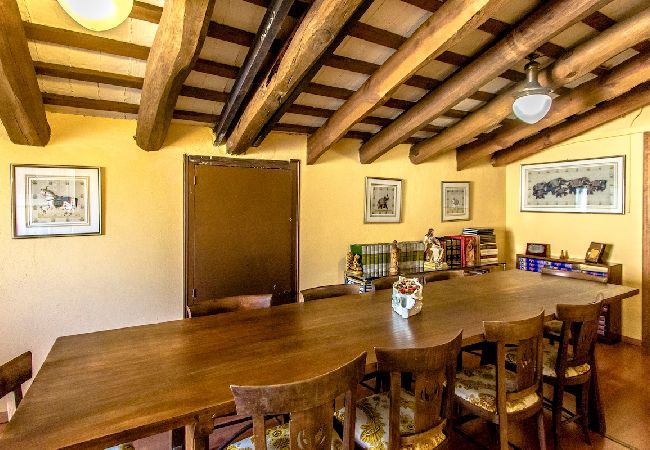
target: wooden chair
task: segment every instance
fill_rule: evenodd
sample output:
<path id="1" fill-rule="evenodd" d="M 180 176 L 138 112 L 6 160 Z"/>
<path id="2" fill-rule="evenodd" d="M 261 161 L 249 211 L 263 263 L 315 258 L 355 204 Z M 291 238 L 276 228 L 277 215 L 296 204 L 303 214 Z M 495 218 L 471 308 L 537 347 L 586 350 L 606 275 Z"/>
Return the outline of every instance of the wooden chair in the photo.
<path id="1" fill-rule="evenodd" d="M 598 320 L 602 304 L 602 300 L 588 305 L 571 305 L 557 304 L 555 313 L 562 324 L 560 335 L 559 347 L 545 346 L 543 364 L 543 381 L 554 386 L 554 391 L 552 405 L 552 428 L 553 436 L 557 449 L 558 435 L 562 417 L 564 392 L 572 392 L 576 397 L 576 405 L 577 413 L 565 421 L 568 422 L 579 420 L 582 428 L 585 440 L 587 444 L 591 443 L 588 426 L 588 402 L 590 385 L 595 368 L 595 361 L 594 352 L 597 334 Z"/>
<path id="2" fill-rule="evenodd" d="M 14 393 L 14 401 L 17 409 L 23 397 L 22 384 L 32 378 L 32 353 L 28 351 L 0 366 L 0 399 L 12 392 Z"/>
<path id="3" fill-rule="evenodd" d="M 608 278 L 577 272 L 572 272 L 550 269 L 546 268 L 542 268 L 541 273 L 544 276 L 556 276 L 587 281 L 591 281 L 604 284 L 608 283 Z M 551 320 L 546 322 L 544 328 L 544 334 L 550 341 L 552 343 L 559 341 L 562 324 L 561 320 Z"/>
<path id="4" fill-rule="evenodd" d="M 458 406 L 483 419 L 498 425 L 500 450 L 508 450 L 508 423 L 537 416 L 537 430 L 540 448 L 545 450 L 545 440 L 543 416 L 542 386 L 543 326 L 544 312 L 527 319 L 510 322 L 484 322 L 485 340 L 496 344 L 496 366 L 491 364 L 464 370 L 456 374 L 455 399 Z M 517 371 L 513 372 L 506 369 L 506 352 L 509 345 L 518 345 L 512 359 Z"/>
<path id="5" fill-rule="evenodd" d="M 305 302 L 319 299 L 337 297 L 348 295 L 360 294 L 359 284 L 339 284 L 337 285 L 330 285 L 311 288 L 300 291 L 299 302 Z"/>
<path id="6" fill-rule="evenodd" d="M 451 341 L 432 347 L 422 348 L 375 348 L 378 369 L 390 373 L 390 392 L 377 394 L 362 399 L 357 402 L 355 437 L 357 448 L 385 448 L 392 450 L 405 448 L 418 449 L 446 449 L 448 445 L 448 419 L 451 415 L 452 397 L 450 390 L 454 383 L 456 368 L 456 360 L 461 348 L 462 340 L 462 331 Z M 403 375 L 415 376 L 413 394 L 402 387 Z M 342 420 L 345 416 L 339 412 L 336 419 Z"/>
<path id="7" fill-rule="evenodd" d="M 449 271 L 431 272 L 424 275 L 421 279 L 423 284 L 431 283 L 432 282 L 448 280 L 454 278 L 466 276 L 465 275 L 464 271 L 459 271 L 453 270 L 455 271 Z"/>
<path id="8" fill-rule="evenodd" d="M 400 278 L 397 276 L 392 276 L 390 277 L 386 277 L 375 279 L 372 283 L 374 291 L 384 290 L 388 289 L 392 289 L 393 285 Z"/>
<path id="9" fill-rule="evenodd" d="M 354 433 L 356 394 L 358 384 L 362 379 L 365 369 L 366 352 L 333 371 L 308 380 L 285 384 L 264 386 L 231 386 L 238 414 L 253 416 L 253 436 L 235 443 L 228 447 L 231 450 L 239 449 L 276 450 L 287 448 L 292 450 L 309 449 L 339 449 L 350 450 L 354 449 Z M 334 403 L 337 398 L 345 395 L 345 421 L 341 438 L 333 430 Z M 290 422 L 266 429 L 265 415 L 290 414 Z"/>
<path id="10" fill-rule="evenodd" d="M 228 297 L 218 299 L 202 300 L 192 305 L 187 305 L 187 314 L 189 318 L 206 316 L 229 312 L 244 310 L 268 308 L 272 305 L 272 294 L 265 294 L 263 295 L 244 295 Z"/>

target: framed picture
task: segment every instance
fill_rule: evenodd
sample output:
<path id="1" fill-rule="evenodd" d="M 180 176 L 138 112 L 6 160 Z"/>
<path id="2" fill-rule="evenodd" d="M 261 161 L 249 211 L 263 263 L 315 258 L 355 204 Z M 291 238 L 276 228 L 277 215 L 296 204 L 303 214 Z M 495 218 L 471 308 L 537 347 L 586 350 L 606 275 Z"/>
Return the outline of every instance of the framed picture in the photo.
<path id="1" fill-rule="evenodd" d="M 470 182 L 446 182 L 442 181 L 442 199 L 441 203 L 442 207 L 442 221 L 470 220 Z"/>
<path id="2" fill-rule="evenodd" d="M 96 235 L 101 233 L 101 176 L 99 167 L 50 166 L 30 165 L 11 165 L 13 237 L 20 238 L 76 235 Z"/>
<path id="3" fill-rule="evenodd" d="M 364 223 L 399 223 L 401 219 L 402 180 L 398 179 L 376 178 L 366 177 L 365 214 Z"/>
<path id="4" fill-rule="evenodd" d="M 526 248 L 526 255 L 533 256 L 539 256 L 546 257 L 550 256 L 550 244 L 532 243 L 527 243 Z"/>
<path id="5" fill-rule="evenodd" d="M 520 194 L 521 198 L 521 211 L 542 212 L 564 212 L 624 214 L 625 184 L 625 157 L 621 156 L 611 157 L 550 163 L 522 165 Z"/>
<path id="6" fill-rule="evenodd" d="M 607 244 L 592 242 L 591 243 L 586 253 L 585 258 L 585 262 L 596 263 L 602 263 L 603 255 Z"/>

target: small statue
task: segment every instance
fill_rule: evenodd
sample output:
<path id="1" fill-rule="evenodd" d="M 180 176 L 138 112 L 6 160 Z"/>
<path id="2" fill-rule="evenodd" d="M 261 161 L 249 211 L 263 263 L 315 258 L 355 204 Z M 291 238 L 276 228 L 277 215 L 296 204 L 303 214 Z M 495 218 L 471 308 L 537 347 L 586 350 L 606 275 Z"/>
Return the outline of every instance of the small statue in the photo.
<path id="1" fill-rule="evenodd" d="M 447 268 L 447 265 L 444 261 L 444 250 L 442 245 L 438 239 L 434 235 L 434 229 L 430 228 L 424 237 L 423 240 L 425 247 L 424 257 L 426 270 L 443 270 Z"/>
<path id="2" fill-rule="evenodd" d="M 359 260 L 360 260 L 360 256 L 357 254 L 353 254 L 352 252 L 348 252 L 346 258 L 346 272 L 350 275 L 355 276 L 359 276 L 359 277 L 363 276 L 363 270 Z"/>
<path id="3" fill-rule="evenodd" d="M 394 240 L 390 248 L 390 260 L 389 275 L 392 276 L 398 275 L 399 271 L 399 255 L 400 251 L 397 244 L 397 240 Z"/>
<path id="4" fill-rule="evenodd" d="M 466 252 L 465 251 L 466 257 L 466 265 L 472 267 L 476 265 L 476 257 L 475 240 L 473 239 L 469 239 L 467 243 Z"/>

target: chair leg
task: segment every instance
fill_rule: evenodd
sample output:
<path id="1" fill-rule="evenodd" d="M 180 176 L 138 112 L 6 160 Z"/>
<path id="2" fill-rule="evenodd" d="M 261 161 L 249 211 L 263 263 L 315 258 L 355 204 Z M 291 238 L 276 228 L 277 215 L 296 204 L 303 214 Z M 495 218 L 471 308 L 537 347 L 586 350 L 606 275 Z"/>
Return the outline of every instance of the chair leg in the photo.
<path id="1" fill-rule="evenodd" d="M 560 385 L 559 381 L 556 381 L 554 388 L 553 402 L 552 409 L 552 431 L 555 448 L 558 448 L 559 438 L 559 431 L 561 423 L 562 413 L 563 399 L 564 393 L 563 386 Z"/>
<path id="2" fill-rule="evenodd" d="M 538 438 L 540 450 L 546 450 L 545 432 L 543 407 L 538 413 L 536 418 L 537 422 L 537 428 Z"/>
<path id="3" fill-rule="evenodd" d="M 579 396 L 580 397 L 576 403 L 579 403 L 580 407 L 579 406 L 580 421 L 582 428 L 585 440 L 587 444 L 591 445 L 591 441 L 589 431 L 589 426 L 588 422 L 589 414 L 589 398 L 590 378 L 582 386 Z"/>

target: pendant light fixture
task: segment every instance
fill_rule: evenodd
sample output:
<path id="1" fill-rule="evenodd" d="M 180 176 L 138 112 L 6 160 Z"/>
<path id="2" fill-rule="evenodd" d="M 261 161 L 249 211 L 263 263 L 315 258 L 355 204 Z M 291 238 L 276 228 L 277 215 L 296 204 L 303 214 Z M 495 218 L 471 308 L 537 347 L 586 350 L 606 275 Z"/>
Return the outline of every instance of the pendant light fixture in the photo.
<path id="1" fill-rule="evenodd" d="M 539 65 L 535 60 L 535 55 L 528 56 L 529 62 L 525 67 L 526 80 L 522 89 L 516 93 L 512 108 L 516 117 L 526 123 L 533 124 L 544 118 L 550 109 L 552 103 L 552 99 L 550 95 L 551 90 L 540 85 L 538 81 Z"/>
<path id="2" fill-rule="evenodd" d="M 127 19 L 133 7 L 133 0 L 57 0 L 60 5 L 77 23 L 86 28 L 93 31 L 105 31 L 116 27 Z"/>

